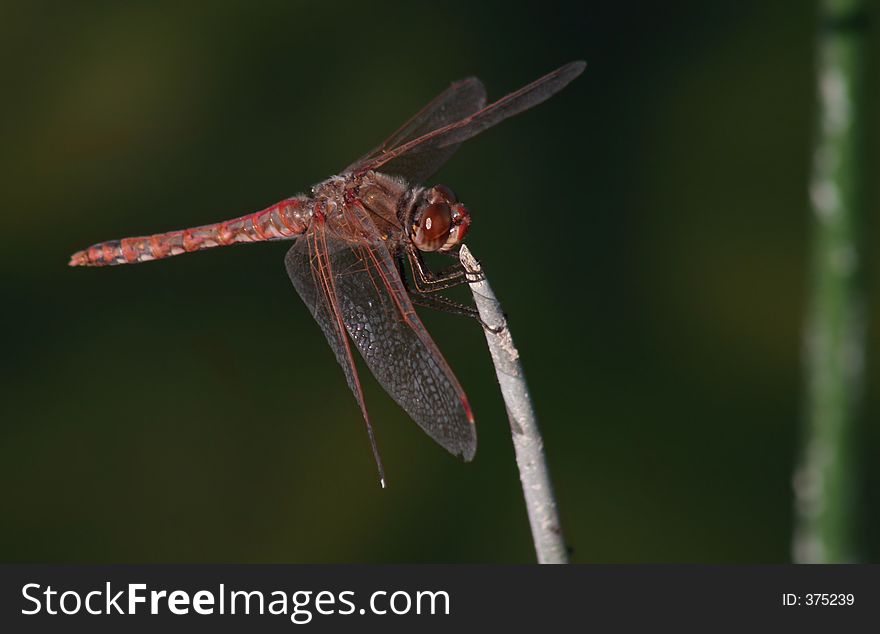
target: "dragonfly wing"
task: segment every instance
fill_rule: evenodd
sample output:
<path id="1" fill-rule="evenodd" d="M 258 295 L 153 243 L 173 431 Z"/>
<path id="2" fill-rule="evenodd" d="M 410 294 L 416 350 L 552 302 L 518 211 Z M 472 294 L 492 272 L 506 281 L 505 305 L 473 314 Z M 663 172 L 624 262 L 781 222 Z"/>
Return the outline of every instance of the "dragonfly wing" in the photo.
<path id="1" fill-rule="evenodd" d="M 325 250 L 316 247 L 324 242 L 324 225 L 313 225 L 306 233 L 297 239 L 285 257 L 285 263 L 288 274 L 296 290 L 319 325 L 345 374 L 348 384 L 358 403 L 363 415 L 375 460 L 383 487 L 385 486 L 385 474 L 370 420 L 352 351 L 345 333 L 345 327 L 341 317 L 341 311 L 333 288 L 332 269 Z"/>
<path id="2" fill-rule="evenodd" d="M 348 167 L 344 172 L 358 172 L 370 169 L 369 165 L 386 152 L 405 143 L 474 114 L 485 106 L 486 94 L 483 84 L 476 78 L 471 77 L 454 83 L 433 100 L 390 136 L 380 145 Z M 383 171 L 402 176 L 412 183 L 422 182 L 438 170 L 452 155 L 457 150 L 458 145 L 448 145 L 440 151 L 428 154 L 416 152 L 386 164 Z"/>
<path id="3" fill-rule="evenodd" d="M 429 436 L 453 454 L 472 460 L 476 450 L 476 432 L 467 398 L 452 371 L 416 314 L 390 255 L 364 210 L 353 208 L 346 210 L 348 227 L 358 226 L 360 236 L 356 243 L 335 235 L 332 227 L 310 233 L 297 241 L 286 256 L 287 270 L 296 289 L 318 322 L 345 373 L 352 390 L 365 412 L 362 393 L 347 341 L 342 332 L 342 325 L 374 376 L 386 391 Z"/>
<path id="4" fill-rule="evenodd" d="M 456 148 L 463 142 L 508 118 L 535 106 L 550 98 L 583 72 L 586 63 L 579 61 L 569 63 L 468 116 L 398 145 L 367 161 L 364 168 L 385 171 L 411 155 L 421 156 L 444 151 L 450 147 Z"/>
<path id="5" fill-rule="evenodd" d="M 317 233 L 311 231 L 296 240 L 285 257 L 286 270 L 296 290 L 320 327 L 343 369 L 348 383 L 360 406 L 364 406 L 363 397 L 342 321 L 338 317 L 338 308 L 334 306 L 331 300 L 336 297 L 328 289 L 327 266 L 326 257 L 322 256 L 314 247 L 321 242 Z"/>

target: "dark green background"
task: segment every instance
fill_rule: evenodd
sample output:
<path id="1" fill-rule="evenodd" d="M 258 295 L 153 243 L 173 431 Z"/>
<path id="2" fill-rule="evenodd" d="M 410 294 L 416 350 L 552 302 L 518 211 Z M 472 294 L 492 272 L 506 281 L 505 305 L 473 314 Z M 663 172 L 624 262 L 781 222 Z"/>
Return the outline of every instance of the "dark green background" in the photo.
<path id="1" fill-rule="evenodd" d="M 430 441 L 369 378 L 364 381 L 391 485 L 380 491 L 360 414 L 329 348 L 292 288 L 282 265 L 286 244 L 235 247 L 143 265 L 98 270 L 66 268 L 69 254 L 94 242 L 217 221 L 260 209 L 338 171 L 380 140 L 453 80 L 474 74 L 498 97 L 573 58 L 588 60 L 586 73 L 556 98 L 467 143 L 437 178 L 455 189 L 474 215 L 469 241 L 508 311 L 539 416 L 574 561 L 778 562 L 790 559 L 791 481 L 802 409 L 800 357 L 810 230 L 807 191 L 814 112 L 813 80 L 815 9 L 810 2 L 536 3 L 369 2 L 0 4 L 0 180 L 3 343 L 0 367 L 0 561 L 528 562 L 534 558 L 502 400 L 479 328 L 460 318 L 429 313 L 424 318 L 469 395 L 478 419 L 479 451 L 473 464 L 460 463 Z M 865 559 L 880 560 L 877 364 L 880 334 L 870 323 L 866 395 L 862 540 Z M 877 116 L 870 117 L 868 159 L 878 155 Z M 872 299 L 879 296 L 876 258 L 867 260 Z"/>

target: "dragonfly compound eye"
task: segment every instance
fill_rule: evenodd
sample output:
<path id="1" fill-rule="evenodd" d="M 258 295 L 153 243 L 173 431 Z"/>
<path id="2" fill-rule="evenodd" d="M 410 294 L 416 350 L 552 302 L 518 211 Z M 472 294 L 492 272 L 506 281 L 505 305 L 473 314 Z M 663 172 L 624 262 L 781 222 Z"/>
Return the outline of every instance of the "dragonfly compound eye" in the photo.
<path id="1" fill-rule="evenodd" d="M 449 205 L 445 203 L 434 203 L 426 206 L 420 217 L 414 238 L 415 245 L 422 251 L 435 251 L 445 247 L 452 223 L 452 211 Z"/>
<path id="2" fill-rule="evenodd" d="M 444 185 L 439 184 L 432 187 L 427 194 L 427 198 L 430 203 L 436 203 L 443 202 L 451 204 L 457 202 L 456 196 L 450 188 Z"/>

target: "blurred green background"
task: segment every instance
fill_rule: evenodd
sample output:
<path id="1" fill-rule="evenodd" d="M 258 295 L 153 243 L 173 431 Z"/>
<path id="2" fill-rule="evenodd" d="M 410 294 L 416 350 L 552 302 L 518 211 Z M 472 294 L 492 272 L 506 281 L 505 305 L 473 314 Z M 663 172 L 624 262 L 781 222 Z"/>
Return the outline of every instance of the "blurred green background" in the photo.
<path id="1" fill-rule="evenodd" d="M 289 283 L 282 262 L 287 244 L 244 246 L 115 269 L 68 269 L 68 254 L 97 241 L 203 224 L 255 211 L 333 174 L 374 145 L 453 80 L 477 74 L 495 99 L 571 59 L 587 59 L 588 70 L 558 97 L 468 142 L 438 176 L 464 199 L 475 220 L 468 240 L 509 314 L 537 408 L 574 562 L 788 562 L 792 529 L 791 479 L 803 409 L 801 346 L 810 228 L 806 195 L 814 117 L 815 7 L 809 2 L 431 2 L 0 3 L 2 246 L 3 343 L 0 367 L 0 561 L 528 562 L 534 559 L 505 413 L 480 329 L 462 318 L 426 313 L 424 319 L 467 391 L 477 416 L 480 444 L 475 462 L 464 465 L 434 445 L 368 377 L 366 389 L 391 487 L 380 491 L 358 408 L 323 337 Z M 880 468 L 878 464 L 878 261 L 869 253 L 870 315 L 864 434 L 861 540 L 864 560 L 880 561 Z M 876 174 L 877 116 L 869 120 L 869 171 Z"/>

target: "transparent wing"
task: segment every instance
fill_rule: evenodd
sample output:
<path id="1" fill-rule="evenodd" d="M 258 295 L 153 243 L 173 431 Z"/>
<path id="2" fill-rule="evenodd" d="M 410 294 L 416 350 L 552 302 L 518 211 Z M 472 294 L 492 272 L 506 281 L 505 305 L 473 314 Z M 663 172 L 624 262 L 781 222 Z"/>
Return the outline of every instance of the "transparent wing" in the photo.
<path id="1" fill-rule="evenodd" d="M 286 255 L 285 263 L 288 274 L 295 288 L 319 325 L 345 374 L 349 386 L 355 397 L 362 412 L 383 488 L 385 484 L 384 470 L 369 416 L 351 348 L 345 334 L 345 328 L 333 283 L 332 269 L 326 250 L 318 246 L 324 243 L 324 225 L 313 224 L 305 234 L 297 239 Z"/>
<path id="2" fill-rule="evenodd" d="M 471 115 L 484 107 L 486 99 L 485 87 L 477 78 L 468 78 L 453 84 L 439 95 L 377 147 L 346 168 L 345 172 L 355 172 L 370 168 L 365 166 L 374 161 L 384 153 L 409 141 Z M 430 154 L 415 152 L 386 165 L 384 171 L 402 176 L 412 183 L 421 182 L 437 171 L 452 155 L 457 150 L 458 145 L 452 145 Z"/>
<path id="3" fill-rule="evenodd" d="M 352 207 L 345 212 L 345 231 L 336 231 L 328 219 L 326 227 L 318 227 L 299 239 L 286 256 L 286 268 L 293 284 L 319 324 L 345 373 L 350 387 L 368 420 L 362 392 L 348 341 L 343 333 L 343 327 L 375 377 L 385 390 L 429 436 L 453 454 L 472 460 L 476 450 L 476 432 L 470 407 L 461 386 L 416 314 L 390 255 L 365 211 Z M 359 235 L 357 243 L 341 237 Z"/>
<path id="4" fill-rule="evenodd" d="M 394 171 L 398 164 L 413 160 L 417 157 L 426 164 L 430 163 L 425 157 L 429 157 L 436 153 L 442 153 L 451 148 L 457 148 L 459 144 L 506 119 L 543 102 L 558 92 L 580 74 L 585 67 L 585 63 L 580 61 L 569 63 L 489 105 L 465 117 L 395 146 L 358 164 L 356 171 L 375 170 Z"/>

